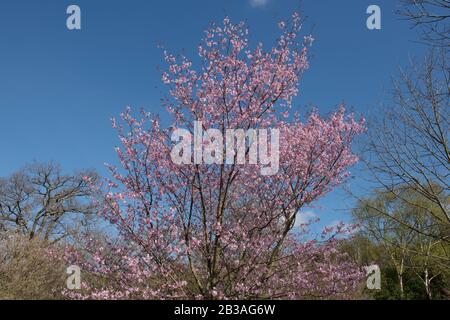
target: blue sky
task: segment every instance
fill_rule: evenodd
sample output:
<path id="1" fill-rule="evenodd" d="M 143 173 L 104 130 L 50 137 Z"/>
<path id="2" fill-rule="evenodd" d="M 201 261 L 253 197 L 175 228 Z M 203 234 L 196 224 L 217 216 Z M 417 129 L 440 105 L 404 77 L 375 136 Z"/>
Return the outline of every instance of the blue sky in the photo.
<path id="1" fill-rule="evenodd" d="M 165 115 L 159 101 L 167 92 L 161 83 L 158 67 L 163 65 L 161 50 L 156 47 L 159 43 L 172 52 L 184 51 L 188 56 L 194 56 L 203 31 L 212 21 L 221 21 L 226 14 L 234 21 L 245 20 L 250 27 L 252 41 L 270 45 L 278 33 L 277 22 L 287 17 L 299 7 L 299 1 L 287 0 L 131 0 L 127 1 L 85 0 L 38 0 L 2 0 L 0 8 L 0 176 L 8 174 L 33 160 L 59 162 L 65 170 L 69 171 L 79 168 L 94 168 L 104 173 L 103 163 L 115 161 L 113 148 L 118 142 L 108 119 L 117 115 L 128 105 L 136 109 L 142 108 Z M 304 27 L 305 34 L 312 32 L 316 40 L 312 48 L 311 66 L 300 85 L 300 97 L 295 101 L 296 109 L 316 105 L 324 115 L 343 102 L 360 114 L 367 116 L 374 112 L 388 90 L 390 78 L 410 56 L 421 56 L 425 47 L 415 42 L 416 34 L 407 23 L 394 14 L 399 2 L 392 0 L 320 0 L 303 0 L 301 6 L 303 15 L 309 16 Z M 347 218 L 344 209 L 353 203 L 342 190 L 337 190 L 322 200 L 314 211 L 321 214 L 326 222 Z M 79 4 L 82 14 L 82 30 L 70 31 L 66 28 L 66 8 L 71 4 Z M 366 8 L 371 4 L 379 4 L 382 14 L 382 30 L 371 30 L 366 29 Z M 357 189 L 365 184 L 361 179 L 355 179 L 350 183 Z"/>

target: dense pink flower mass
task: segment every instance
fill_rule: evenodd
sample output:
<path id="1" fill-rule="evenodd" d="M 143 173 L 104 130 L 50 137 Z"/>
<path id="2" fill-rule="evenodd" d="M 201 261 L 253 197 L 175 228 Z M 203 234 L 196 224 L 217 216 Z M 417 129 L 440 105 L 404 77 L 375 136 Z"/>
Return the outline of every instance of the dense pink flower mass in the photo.
<path id="1" fill-rule="evenodd" d="M 120 168 L 110 166 L 113 178 L 107 182 L 108 191 L 100 213 L 118 229 L 119 239 L 114 243 L 89 242 L 87 254 L 68 249 L 66 257 L 86 271 L 104 280 L 103 285 L 93 286 L 85 283 L 81 293 L 71 295 L 78 298 L 124 299 L 128 298 L 163 299 L 186 298 L 248 299 L 259 298 L 326 298 L 345 297 L 354 291 L 361 279 L 361 270 L 337 250 L 337 239 L 331 235 L 324 235 L 322 240 L 304 240 L 302 228 L 294 227 L 298 211 L 327 193 L 347 176 L 347 168 L 358 160 L 350 149 L 353 138 L 364 130 L 363 122 L 346 115 L 343 107 L 324 120 L 314 111 L 306 120 L 290 111 L 293 98 L 298 94 L 301 74 L 308 67 L 307 54 L 312 37 L 299 38 L 300 18 L 296 13 L 289 22 L 279 24 L 281 35 L 272 49 L 264 51 L 262 43 L 250 48 L 247 38 L 248 31 L 242 23 L 234 26 L 227 17 L 221 26 L 211 26 L 198 50 L 200 59 L 197 67 L 187 58 L 164 54 L 169 68 L 163 75 L 163 82 L 170 87 L 170 96 L 164 101 L 173 118 L 173 127 L 162 128 L 157 118 L 144 111 L 140 119 L 134 118 L 129 108 L 113 126 L 118 130 L 121 146 L 116 149 L 121 164 Z M 174 128 L 184 128 L 193 133 L 193 121 L 201 121 L 205 130 L 215 128 L 224 133 L 227 128 L 244 129 L 276 128 L 280 130 L 280 166 L 277 174 L 269 176 L 260 175 L 261 164 L 174 164 L 170 155 L 174 143 L 170 137 Z M 344 227 L 336 231 L 345 233 Z"/>

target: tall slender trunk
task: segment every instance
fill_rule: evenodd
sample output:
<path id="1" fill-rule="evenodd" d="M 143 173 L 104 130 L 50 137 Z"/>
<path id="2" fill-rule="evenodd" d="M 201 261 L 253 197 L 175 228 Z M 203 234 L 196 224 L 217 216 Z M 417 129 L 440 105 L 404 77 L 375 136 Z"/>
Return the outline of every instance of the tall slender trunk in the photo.
<path id="1" fill-rule="evenodd" d="M 403 299 L 404 299 L 404 290 L 403 279 L 403 275 L 401 274 L 399 274 L 399 278 L 400 294 L 400 298 Z"/>
<path id="2" fill-rule="evenodd" d="M 424 283 L 427 296 L 430 301 L 432 299 L 432 295 L 430 285 L 430 280 L 429 275 L 428 268 L 425 268 L 424 275 Z"/>
<path id="3" fill-rule="evenodd" d="M 400 298 L 403 299 L 404 299 L 404 292 L 403 275 L 404 263 L 404 259 L 401 259 L 400 267 L 399 270 L 398 275 L 400 291 Z"/>

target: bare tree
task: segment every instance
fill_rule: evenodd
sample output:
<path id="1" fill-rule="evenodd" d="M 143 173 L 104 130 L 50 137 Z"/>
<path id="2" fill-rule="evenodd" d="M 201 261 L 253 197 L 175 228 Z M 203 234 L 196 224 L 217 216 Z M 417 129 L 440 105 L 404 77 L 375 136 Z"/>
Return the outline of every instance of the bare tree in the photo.
<path id="1" fill-rule="evenodd" d="M 0 223 L 4 229 L 13 229 L 27 236 L 31 239 L 38 237 L 44 240 L 57 241 L 70 235 L 82 226 L 95 212 L 95 207 L 91 199 L 94 194 L 87 180 L 94 181 L 98 179 L 97 174 L 92 171 L 79 172 L 72 175 L 66 175 L 62 173 L 60 167 L 54 164 L 35 164 L 30 165 L 6 178 L 0 178 Z"/>
<path id="2" fill-rule="evenodd" d="M 383 118 L 372 121 L 365 161 L 379 185 L 385 190 L 393 194 L 406 204 L 416 206 L 425 211 L 433 218 L 434 223 L 440 225 L 441 234 L 429 233 L 425 230 L 419 230 L 406 220 L 397 220 L 417 232 L 446 241 L 450 241 L 450 218 L 449 209 L 450 173 L 449 126 L 449 80 L 450 76 L 445 53 L 442 49 L 439 53 L 431 52 L 422 63 L 411 63 L 411 67 L 407 70 L 402 70 L 400 79 L 394 82 L 393 103 L 381 113 Z M 433 205 L 421 207 L 421 203 L 410 203 L 409 199 L 404 196 L 404 189 L 413 190 Z"/>
<path id="3" fill-rule="evenodd" d="M 404 0 L 401 2 L 405 5 L 398 12 L 413 23 L 413 27 L 416 27 L 420 29 L 422 34 L 421 39 L 425 42 L 434 46 L 447 47 L 450 45 L 450 0 Z"/>

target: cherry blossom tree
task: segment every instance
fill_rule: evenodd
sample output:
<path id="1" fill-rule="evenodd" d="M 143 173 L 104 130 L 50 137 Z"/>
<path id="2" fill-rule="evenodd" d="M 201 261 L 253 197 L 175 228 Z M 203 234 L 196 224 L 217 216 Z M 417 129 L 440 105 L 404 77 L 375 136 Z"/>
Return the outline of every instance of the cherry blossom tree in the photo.
<path id="1" fill-rule="evenodd" d="M 308 67 L 308 49 L 313 40 L 311 36 L 300 38 L 301 18 L 295 13 L 289 21 L 280 23 L 281 34 L 272 50 L 265 50 L 262 44 L 251 47 L 247 39 L 248 31 L 243 23 L 234 24 L 226 17 L 222 25 L 211 25 L 198 49 L 199 58 L 196 63 L 183 56 L 175 56 L 165 52 L 168 69 L 162 76 L 163 82 L 169 86 L 170 95 L 163 101 L 173 119 L 172 126 L 163 129 L 158 117 L 143 111 L 140 118 L 133 117 L 130 108 L 123 113 L 120 121 L 113 120 L 113 127 L 117 129 L 121 144 L 116 150 L 120 163 L 119 167 L 109 166 L 113 177 L 102 187 L 109 188 L 100 213 L 118 230 L 118 241 L 101 242 L 87 238 L 86 250 L 67 249 L 67 260 L 79 264 L 84 273 L 97 279 L 96 286 L 85 280 L 82 292 L 68 294 L 76 298 L 121 299 L 173 299 L 184 298 L 209 299 L 346 298 L 358 287 L 362 276 L 361 269 L 349 261 L 337 248 L 336 235 L 352 231 L 343 225 L 326 229 L 319 239 L 310 240 L 307 225 L 295 226 L 296 215 L 303 207 L 312 203 L 339 185 L 348 174 L 347 168 L 358 160 L 351 150 L 352 139 L 364 130 L 363 122 L 345 114 L 344 106 L 323 120 L 315 110 L 306 118 L 291 111 L 292 100 L 299 92 L 299 84 L 302 74 Z M 261 175 L 262 163 L 176 164 L 170 155 L 175 144 L 170 134 L 177 128 L 184 128 L 194 135 L 194 121 L 200 121 L 204 131 L 215 127 L 225 136 L 226 129 L 278 129 L 280 133 L 278 173 L 270 175 Z M 245 157 L 249 156 L 251 143 L 245 146 Z M 212 141 L 202 141 L 205 147 Z"/>

